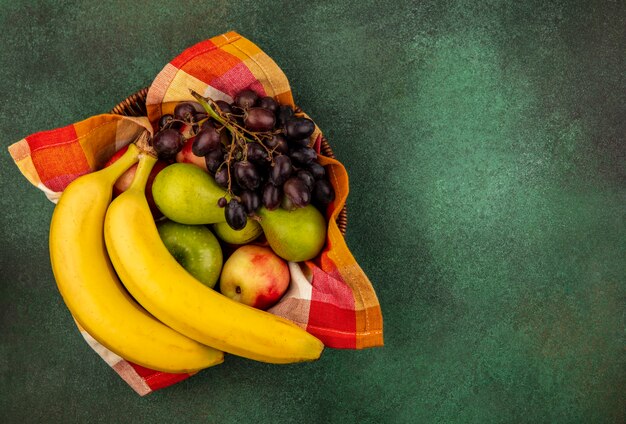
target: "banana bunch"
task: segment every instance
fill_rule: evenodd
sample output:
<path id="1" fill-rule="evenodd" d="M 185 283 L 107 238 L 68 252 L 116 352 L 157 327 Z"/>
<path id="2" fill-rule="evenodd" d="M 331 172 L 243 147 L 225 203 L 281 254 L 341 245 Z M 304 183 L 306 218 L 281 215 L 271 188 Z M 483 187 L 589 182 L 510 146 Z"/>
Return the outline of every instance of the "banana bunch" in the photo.
<path id="1" fill-rule="evenodd" d="M 68 308 L 78 323 L 100 343 L 123 358 L 148 368 L 173 373 L 192 372 L 221 363 L 225 352 L 268 363 L 286 363 L 315 360 L 320 356 L 324 346 L 319 340 L 288 320 L 236 302 L 205 286 L 189 274 L 172 256 L 162 242 L 145 197 L 145 188 L 149 174 L 156 161 L 152 155 L 133 144 L 120 159 L 107 168 L 77 178 L 64 191 L 53 213 L 49 237 L 52 268 L 60 292 Z M 111 202 L 113 185 L 120 175 L 138 161 L 138 167 L 131 187 Z"/>

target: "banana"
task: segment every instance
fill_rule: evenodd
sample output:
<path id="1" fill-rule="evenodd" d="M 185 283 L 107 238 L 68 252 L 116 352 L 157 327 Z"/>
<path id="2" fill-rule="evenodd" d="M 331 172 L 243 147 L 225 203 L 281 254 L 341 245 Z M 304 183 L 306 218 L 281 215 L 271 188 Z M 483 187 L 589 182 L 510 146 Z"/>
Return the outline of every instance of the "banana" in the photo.
<path id="1" fill-rule="evenodd" d="M 267 363 L 291 363 L 318 359 L 325 347 L 322 342 L 290 321 L 266 312 L 236 302 L 201 284 L 176 261 L 163 244 L 151 216 L 142 185 L 134 183 L 146 179 L 154 160 L 144 156 L 139 163 L 136 180 L 131 187 L 112 202 L 106 214 L 104 231 L 106 244 L 112 262 L 122 282 L 138 302 L 157 318 L 172 328 L 197 341 L 228 353 Z"/>
<path id="2" fill-rule="evenodd" d="M 121 158 L 109 167 L 77 178 L 64 191 L 53 213 L 50 229 L 49 243 L 52 268 L 60 292 L 68 308 L 76 320 L 90 335 L 107 348 L 123 358 L 142 366 L 161 371 L 176 373 L 196 371 L 223 362 L 223 353 L 188 338 L 161 323 L 149 314 L 129 296 L 117 277 L 108 258 L 103 237 L 104 217 L 111 200 L 113 184 L 121 174 L 138 160 L 139 150 L 133 143 Z"/>

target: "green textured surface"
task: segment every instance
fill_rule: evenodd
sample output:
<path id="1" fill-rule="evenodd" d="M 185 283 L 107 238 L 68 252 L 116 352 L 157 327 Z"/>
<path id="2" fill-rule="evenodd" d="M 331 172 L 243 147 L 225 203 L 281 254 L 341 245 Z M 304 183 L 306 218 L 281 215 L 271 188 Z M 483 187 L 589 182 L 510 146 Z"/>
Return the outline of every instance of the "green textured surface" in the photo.
<path id="1" fill-rule="evenodd" d="M 624 328 L 626 235 L 626 124 L 626 11 L 622 2 L 467 1 L 406 3 L 349 1 L 302 7 L 293 2 L 154 2 L 4 1 L 0 3 L 0 128 L 4 153 L 0 155 L 2 254 L 0 296 L 0 414 L 2 422 L 179 423 L 211 422 L 386 423 L 441 422 L 624 423 L 626 373 Z M 233 28 L 266 50 L 288 74 L 298 102 L 324 130 L 351 177 L 348 245 L 376 288 L 385 316 L 385 347 L 360 351 L 328 350 L 318 363 L 275 367 L 234 358 L 177 385 L 143 398 L 136 396 L 80 338 L 54 284 L 47 255 L 47 230 L 53 206 L 22 178 L 6 153 L 6 146 L 33 132 L 64 125 L 110 109 L 118 101 L 149 82 L 165 63 L 189 45 Z"/>

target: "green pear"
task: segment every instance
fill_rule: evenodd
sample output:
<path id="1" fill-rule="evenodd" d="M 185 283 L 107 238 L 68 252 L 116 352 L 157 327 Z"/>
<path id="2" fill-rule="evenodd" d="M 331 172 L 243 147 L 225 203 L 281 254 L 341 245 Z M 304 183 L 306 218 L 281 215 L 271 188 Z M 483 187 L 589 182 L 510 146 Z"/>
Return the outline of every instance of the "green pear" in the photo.
<path id="1" fill-rule="evenodd" d="M 169 221 L 165 221 L 158 224 L 158 231 L 162 241 L 177 262 L 199 281 L 210 288 L 214 287 L 220 275 L 223 263 L 223 256 L 220 244 L 216 238 L 208 228 L 202 225 L 187 225 Z"/>
<path id="2" fill-rule="evenodd" d="M 271 211 L 263 207 L 256 212 L 260 218 L 260 224 L 271 248 L 277 255 L 288 261 L 298 262 L 311 259 L 317 256 L 324 245 L 326 238 L 326 221 L 320 212 L 312 205 L 289 211 L 281 208 Z"/>
<path id="3" fill-rule="evenodd" d="M 195 165 L 184 163 L 175 163 L 166 167 L 156 175 L 152 188 L 154 201 L 159 210 L 168 218 L 179 223 L 194 225 L 205 224 L 211 224 L 225 221 L 224 209 L 218 207 L 218 199 L 227 195 L 226 191 L 217 184 L 213 177 Z"/>
<path id="4" fill-rule="evenodd" d="M 217 237 L 227 243 L 237 245 L 245 244 L 250 242 L 257 238 L 263 231 L 259 223 L 252 219 L 248 219 L 245 227 L 240 230 L 234 230 L 226 222 L 214 224 L 212 226 L 214 232 Z"/>

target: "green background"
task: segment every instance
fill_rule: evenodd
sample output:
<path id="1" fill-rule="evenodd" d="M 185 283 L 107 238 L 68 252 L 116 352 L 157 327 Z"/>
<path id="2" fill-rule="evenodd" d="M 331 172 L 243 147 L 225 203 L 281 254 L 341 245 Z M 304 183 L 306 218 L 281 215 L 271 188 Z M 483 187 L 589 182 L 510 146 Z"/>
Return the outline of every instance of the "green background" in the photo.
<path id="1" fill-rule="evenodd" d="M 624 422 L 626 375 L 624 348 L 626 221 L 626 123 L 626 12 L 623 2 L 469 1 L 399 3 L 394 1 L 299 2 L 117 1 L 113 2 L 1 1 L 0 6 L 0 135 L 4 152 L 0 155 L 2 263 L 0 293 L 0 414 L 3 422 L 178 423 L 213 422 L 313 423 Z M 351 176 L 347 243 L 376 288 L 385 318 L 385 347 L 359 351 L 327 350 L 317 363 L 276 367 L 231 357 L 222 365 L 145 398 L 138 397 L 81 339 L 56 289 L 48 259 L 47 232 L 53 205 L 21 176 L 6 152 L 6 146 L 33 132 L 65 125 L 108 110 L 129 94 L 150 83 L 165 63 L 191 44 L 233 29 L 252 40 L 273 57 L 289 78 L 298 104 L 318 122 Z"/>

